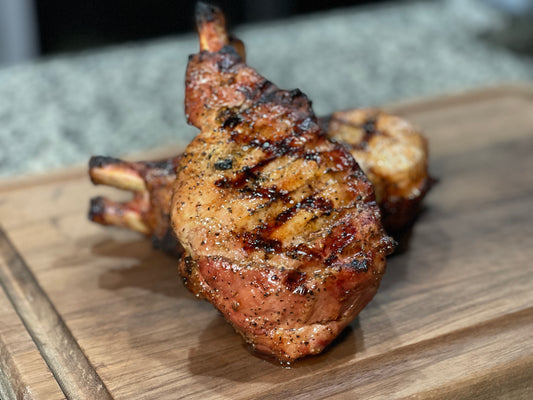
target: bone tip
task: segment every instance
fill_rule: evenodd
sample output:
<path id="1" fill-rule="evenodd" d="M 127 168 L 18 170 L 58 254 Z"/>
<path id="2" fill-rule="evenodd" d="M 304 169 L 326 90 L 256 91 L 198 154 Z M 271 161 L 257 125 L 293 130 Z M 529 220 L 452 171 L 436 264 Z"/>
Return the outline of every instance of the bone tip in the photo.
<path id="1" fill-rule="evenodd" d="M 100 168 L 102 168 L 108 165 L 115 164 L 117 164 L 121 162 L 119 159 L 107 156 L 92 156 L 89 161 L 89 169 Z"/>
<path id="2" fill-rule="evenodd" d="M 102 196 L 98 196 L 91 199 L 88 214 L 88 219 L 92 221 L 101 223 L 105 221 L 103 216 L 106 208 L 105 204 L 105 200 Z"/>
<path id="3" fill-rule="evenodd" d="M 206 3 L 202 1 L 197 1 L 196 6 L 195 13 L 198 26 L 200 26 L 205 23 L 212 22 L 222 17 L 222 13 L 220 9 L 213 5 Z"/>

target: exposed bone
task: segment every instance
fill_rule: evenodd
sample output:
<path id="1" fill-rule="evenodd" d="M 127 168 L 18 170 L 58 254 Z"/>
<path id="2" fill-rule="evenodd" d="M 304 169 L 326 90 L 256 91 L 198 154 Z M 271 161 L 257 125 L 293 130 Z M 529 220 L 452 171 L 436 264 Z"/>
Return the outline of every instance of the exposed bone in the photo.
<path id="1" fill-rule="evenodd" d="M 143 220 L 143 216 L 138 206 L 148 202 L 144 198 L 149 194 L 145 193 L 142 200 L 136 197 L 131 202 L 117 202 L 100 196 L 91 199 L 89 211 L 89 219 L 103 225 L 112 225 L 125 228 L 148 235 L 152 233 L 152 229 Z M 149 206 L 147 204 L 145 208 Z"/>
<path id="2" fill-rule="evenodd" d="M 111 225 L 125 228 L 142 233 L 152 238 L 154 246 L 174 255 L 180 254 L 182 248 L 175 239 L 170 228 L 169 210 L 172 187 L 176 177 L 175 169 L 179 162 L 181 155 L 169 159 L 158 161 L 129 162 L 114 158 L 98 156 L 92 157 L 89 163 L 89 174 L 94 184 L 101 184 L 132 192 L 133 196 L 131 200 L 124 202 L 119 202 L 100 196 L 91 199 L 88 216 L 91 221 L 104 225 Z"/>
<path id="3" fill-rule="evenodd" d="M 111 157 L 96 156 L 91 158 L 89 164 L 89 174 L 94 184 L 101 184 L 125 190 L 138 192 L 147 190 L 144 179 L 143 178 L 136 167 L 136 163 L 130 163 Z"/>
<path id="4" fill-rule="evenodd" d="M 226 30 L 225 16 L 219 9 L 205 3 L 198 2 L 196 6 L 196 14 L 197 26 L 202 27 L 202 35 L 200 35 L 200 50 L 206 50 L 212 52 L 218 51 L 230 43 L 230 39 Z"/>

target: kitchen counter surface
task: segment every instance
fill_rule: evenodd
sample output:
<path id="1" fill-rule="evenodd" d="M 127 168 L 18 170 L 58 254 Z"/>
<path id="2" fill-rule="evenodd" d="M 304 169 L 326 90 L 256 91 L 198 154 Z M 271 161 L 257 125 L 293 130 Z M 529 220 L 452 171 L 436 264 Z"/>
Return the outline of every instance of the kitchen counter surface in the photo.
<path id="1" fill-rule="evenodd" d="M 506 20 L 481 0 L 415 1 L 349 8 L 262 24 L 239 26 L 234 32 L 246 42 L 249 63 L 282 88 L 301 88 L 313 101 L 316 113 L 322 115 L 341 109 L 387 104 L 430 95 L 456 92 L 478 87 L 533 80 L 533 55 L 504 45 Z M 191 139 L 195 131 L 186 125 L 183 109 L 183 85 L 187 56 L 197 50 L 197 36 L 189 34 L 141 43 L 134 43 L 76 54 L 63 55 L 28 64 L 0 68 L 0 177 L 11 177 L 85 163 L 92 154 L 120 155 L 173 145 L 183 146 Z"/>

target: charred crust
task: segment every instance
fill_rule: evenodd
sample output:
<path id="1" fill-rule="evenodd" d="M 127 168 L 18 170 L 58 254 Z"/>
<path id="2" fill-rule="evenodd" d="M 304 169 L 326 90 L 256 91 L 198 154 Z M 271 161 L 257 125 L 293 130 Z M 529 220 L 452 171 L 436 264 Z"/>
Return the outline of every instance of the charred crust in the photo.
<path id="1" fill-rule="evenodd" d="M 110 165 L 123 163 L 123 161 L 119 159 L 107 156 L 94 156 L 90 158 L 89 163 L 89 169 L 100 168 Z"/>
<path id="2" fill-rule="evenodd" d="M 306 95 L 299 89 L 295 89 L 288 91 L 280 89 L 272 83 L 265 79 L 256 89 L 246 93 L 244 93 L 247 98 L 254 101 L 258 104 L 274 103 L 283 106 L 299 109 L 314 119 L 314 113 L 311 108 L 312 103 Z"/>
<path id="3" fill-rule="evenodd" d="M 214 163 L 214 168 L 217 170 L 227 170 L 232 168 L 233 166 L 233 160 L 230 158 L 226 158 L 228 159 L 219 160 Z"/>
<path id="4" fill-rule="evenodd" d="M 356 127 L 360 128 L 363 132 L 363 136 L 360 142 L 356 144 L 352 145 L 353 148 L 362 150 L 366 149 L 370 140 L 374 135 L 378 134 L 377 125 L 376 126 L 377 120 L 377 116 L 373 115 L 367 117 L 365 121 L 361 124 Z"/>
<path id="5" fill-rule="evenodd" d="M 240 87 L 239 90 L 247 99 L 258 104 L 264 104 L 270 101 L 275 99 L 275 94 L 281 90 L 277 86 L 267 79 L 263 78 L 253 87 Z"/>
<path id="6" fill-rule="evenodd" d="M 225 109 L 218 113 L 218 118 L 221 122 L 221 124 L 222 128 L 227 129 L 233 129 L 237 126 L 243 121 L 242 117 L 239 113 L 234 111 L 230 109 Z"/>
<path id="7" fill-rule="evenodd" d="M 357 239 L 357 227 L 353 225 L 349 224 L 343 224 L 336 227 L 332 228 L 330 235 L 328 236 L 327 247 L 328 252 L 329 256 L 325 260 L 325 264 L 330 267 L 334 265 L 338 259 L 338 256 L 343 252 L 345 248 L 353 244 Z"/>
<path id="8" fill-rule="evenodd" d="M 366 259 L 361 259 L 363 260 L 358 259 L 354 259 L 350 262 L 349 267 L 357 271 L 361 271 L 366 272 L 368 271 L 368 264 Z"/>
<path id="9" fill-rule="evenodd" d="M 288 192 L 285 190 L 279 189 L 274 185 L 269 187 L 249 187 L 247 186 L 240 189 L 239 190 L 241 193 L 252 198 L 260 198 L 267 199 L 271 201 L 281 200 L 284 201 L 288 201 L 290 197 Z"/>
<path id="10" fill-rule="evenodd" d="M 241 59 L 239 55 L 233 47 L 229 45 L 225 45 L 219 52 L 219 54 L 226 55 L 217 60 L 216 64 L 220 72 L 224 73 L 231 72 L 232 68 L 237 64 L 241 62 Z"/>
<path id="11" fill-rule="evenodd" d="M 361 127 L 363 130 L 365 134 L 365 136 L 369 136 L 373 135 L 377 132 L 377 128 L 376 124 L 377 120 L 376 116 L 369 116 L 362 125 Z"/>
<path id="12" fill-rule="evenodd" d="M 267 238 L 259 232 L 245 232 L 236 236 L 242 239 L 244 249 L 248 251 L 255 250 L 259 250 L 269 254 L 280 252 L 282 248 L 281 242 L 277 240 Z"/>
<path id="13" fill-rule="evenodd" d="M 318 161 L 322 153 L 317 153 L 313 151 L 308 151 L 297 146 L 293 143 L 296 136 L 289 136 L 279 141 L 271 142 L 252 140 L 243 143 L 247 146 L 263 148 L 267 156 L 263 159 L 254 165 L 244 167 L 240 170 L 236 172 L 235 178 L 225 177 L 214 182 L 215 186 L 226 189 L 243 189 L 247 183 L 257 181 L 260 174 L 260 170 L 280 157 L 286 155 L 291 155 L 297 158 Z M 338 158 L 338 165 L 347 166 L 351 166 L 349 157 L 342 158 L 332 152 L 328 156 Z"/>
<path id="14" fill-rule="evenodd" d="M 214 21 L 222 17 L 222 13 L 220 9 L 210 4 L 206 3 L 202 1 L 197 1 L 195 9 L 196 22 L 198 26 L 200 26 L 206 23 Z"/>
<path id="15" fill-rule="evenodd" d="M 148 161 L 144 163 L 149 170 L 166 175 L 175 175 L 177 166 L 181 157 L 176 157 L 176 158 L 164 160 L 156 161 Z"/>
<path id="16" fill-rule="evenodd" d="M 323 212 L 324 214 L 329 215 L 333 210 L 333 205 L 331 200 L 318 197 L 313 195 L 306 198 L 300 202 L 293 206 L 285 210 L 276 217 L 276 222 L 278 226 L 286 222 L 290 219 L 300 210 L 318 210 Z"/>
<path id="17" fill-rule="evenodd" d="M 103 216 L 105 212 L 105 198 L 101 196 L 98 196 L 91 199 L 90 200 L 88 215 L 88 219 L 94 222 L 103 223 L 104 221 Z"/>
<path id="18" fill-rule="evenodd" d="M 252 343 L 257 335 L 267 335 L 269 340 L 287 346 L 297 344 L 301 355 L 319 351 L 316 344 L 321 338 L 303 336 L 300 340 L 272 328 L 283 327 L 289 332 L 308 324 L 307 313 L 324 292 L 342 302 L 357 299 L 351 294 L 354 286 L 364 289 L 365 279 L 375 281 L 372 271 L 378 256 L 384 263 L 382 232 L 371 186 L 347 150 L 342 145 L 329 143 L 312 111 L 309 100 L 300 90 L 284 91 L 253 74 L 231 75 L 245 67 L 235 63 L 234 49 L 229 47 L 213 53 L 204 52 L 197 58 L 209 62 L 209 73 L 215 74 L 216 82 L 210 83 L 202 80 L 201 85 L 190 78 L 189 82 L 198 98 L 217 96 L 216 101 L 197 103 L 195 125 L 208 126 L 213 136 L 200 135 L 196 140 L 195 154 L 182 162 L 182 169 L 190 161 L 192 182 L 185 182 L 174 192 L 173 204 L 189 201 L 191 211 L 206 188 L 198 189 L 207 174 L 209 186 L 214 183 L 217 200 L 231 200 L 217 211 L 228 217 L 234 201 L 255 199 L 244 203 L 244 214 L 279 201 L 275 206 L 240 224 L 247 216 L 234 211 L 230 226 L 221 230 L 221 251 L 220 262 L 203 247 L 199 253 L 190 248 L 195 259 L 185 256 L 179 268 L 185 280 L 211 301 L 228 317 L 243 336 Z M 297 230 L 296 235 L 277 229 L 290 220 L 299 216 L 309 231 Z M 187 228 L 178 222 L 195 218 L 193 211 L 186 214 L 177 214 L 173 222 L 180 227 L 178 235 L 187 241 Z M 295 180 L 287 184 L 285 179 L 276 180 L 285 165 L 290 165 Z M 197 247 L 205 244 L 200 237 L 186 242 Z M 375 122 L 362 129 L 370 135 L 375 133 Z M 214 11 L 205 11 L 204 20 L 215 20 Z M 216 235 L 217 226 L 211 225 L 205 235 Z M 218 215 L 205 204 L 215 223 Z M 311 174 L 299 173 L 305 168 L 311 168 Z M 284 356 L 282 347 L 272 349 Z M 232 105 L 220 110 L 219 104 Z M 358 200 L 354 199 L 358 193 L 363 194 Z M 218 92 L 218 82 L 224 87 Z M 354 272 L 369 270 L 368 274 Z M 294 259 L 286 263 L 286 256 Z M 275 174 L 272 168 L 277 160 Z M 232 250 L 238 248 L 238 257 Z M 255 201 L 256 197 L 267 201 Z M 376 275 L 382 271 L 376 267 Z M 230 95 L 236 95 L 226 102 Z"/>
<path id="19" fill-rule="evenodd" d="M 239 189 L 245 186 L 246 183 L 250 181 L 254 181 L 258 179 L 258 174 L 253 170 L 258 169 L 259 165 L 255 165 L 257 166 L 251 167 L 246 166 L 237 172 L 237 178 L 233 179 L 226 177 L 219 179 L 214 182 L 215 186 L 226 189 Z"/>

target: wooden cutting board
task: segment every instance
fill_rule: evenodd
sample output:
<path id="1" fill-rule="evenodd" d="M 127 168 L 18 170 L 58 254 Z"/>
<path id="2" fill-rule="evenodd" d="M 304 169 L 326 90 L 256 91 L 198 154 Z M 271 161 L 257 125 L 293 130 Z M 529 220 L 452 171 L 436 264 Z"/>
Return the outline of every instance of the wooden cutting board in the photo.
<path id="1" fill-rule="evenodd" d="M 284 368 L 251 354 L 221 316 L 208 303 L 194 299 L 177 278 L 176 260 L 152 250 L 150 241 L 134 233 L 96 225 L 86 220 L 89 197 L 101 194 L 119 199 L 124 193 L 90 184 L 84 168 L 0 182 L 0 341 L 0 397 L 39 398 L 198 399 L 403 398 L 533 398 L 533 89 L 506 87 L 406 104 L 390 108 L 421 126 L 429 138 L 431 154 L 430 170 L 440 181 L 429 194 L 424 211 L 414 229 L 406 253 L 391 257 L 378 295 L 325 354 Z"/>

